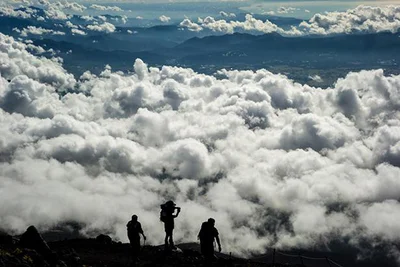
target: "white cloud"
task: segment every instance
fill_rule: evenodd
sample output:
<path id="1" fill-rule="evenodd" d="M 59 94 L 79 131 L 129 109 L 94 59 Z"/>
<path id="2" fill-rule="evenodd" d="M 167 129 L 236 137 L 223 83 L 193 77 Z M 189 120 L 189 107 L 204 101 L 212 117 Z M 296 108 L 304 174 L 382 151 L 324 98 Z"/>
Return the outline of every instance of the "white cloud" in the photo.
<path id="1" fill-rule="evenodd" d="M 166 23 L 170 21 L 172 19 L 170 17 L 163 15 L 162 14 L 159 18 L 160 21 Z"/>
<path id="2" fill-rule="evenodd" d="M 329 12 L 325 14 L 316 14 L 307 22 L 302 22 L 299 27 L 305 32 L 311 34 L 336 34 L 345 33 L 364 32 L 373 33 L 385 31 L 397 32 L 400 27 L 400 18 L 398 15 L 400 11 L 400 7 L 396 6 L 377 7 L 363 6 L 358 6 L 357 8 L 348 10 L 344 12 Z"/>
<path id="3" fill-rule="evenodd" d="M 272 11 L 267 11 L 262 13 L 262 14 L 269 15 L 275 15 L 275 11 L 274 11 L 270 10 Z"/>
<path id="4" fill-rule="evenodd" d="M 29 35 L 42 35 L 46 34 L 57 35 L 65 35 L 65 32 L 57 31 L 55 31 L 51 29 L 47 29 L 39 27 L 33 26 L 28 26 L 28 27 L 21 30 L 17 29 L 14 30 L 21 33 L 20 34 L 21 36 L 26 37 Z"/>
<path id="5" fill-rule="evenodd" d="M 400 18 L 398 15 L 400 12 L 400 7 L 393 6 L 381 7 L 360 6 L 343 12 L 327 12 L 324 14 L 316 14 L 308 21 L 301 22 L 298 26 L 293 26 L 290 30 L 285 30 L 268 20 L 264 21 L 256 19 L 248 13 L 244 21 L 235 21 L 217 20 L 212 17 L 201 18 L 198 23 L 193 22 L 186 18 L 181 22 L 180 26 L 185 27 L 193 31 L 200 31 L 203 29 L 209 29 L 213 31 L 226 33 L 230 34 L 239 30 L 246 31 L 250 31 L 264 33 L 276 32 L 286 36 L 301 36 L 313 34 L 320 35 L 347 34 L 360 32 L 369 33 L 375 33 L 384 31 L 397 32 L 400 27 Z M 289 7 L 280 7 L 277 13 L 290 13 L 296 9 Z M 270 15 L 274 14 L 272 11 L 264 13 Z"/>
<path id="6" fill-rule="evenodd" d="M 229 13 L 222 11 L 219 12 L 220 16 L 228 18 L 234 18 L 237 16 L 233 13 Z"/>
<path id="7" fill-rule="evenodd" d="M 73 28 L 72 30 L 71 28 L 71 32 L 74 34 L 81 35 L 87 35 L 86 32 L 83 31 L 78 29 Z"/>
<path id="8" fill-rule="evenodd" d="M 190 19 L 186 18 L 178 25 L 181 27 L 187 28 L 189 31 L 193 31 L 198 32 L 204 29 L 199 25 L 198 24 L 191 21 Z"/>
<path id="9" fill-rule="evenodd" d="M 38 0 L 37 2 L 41 5 L 47 18 L 49 19 L 60 20 L 66 20 L 72 17 L 72 15 L 69 15 L 64 12 L 65 11 L 84 12 L 87 8 L 83 5 L 76 2 L 70 2 L 66 0 L 56 1 L 57 2 L 52 2 L 45 0 Z"/>
<path id="10" fill-rule="evenodd" d="M 65 9 L 70 10 L 77 12 L 82 12 L 87 9 L 85 6 L 76 2 L 70 2 L 66 0 L 62 0 L 57 2 L 53 4 L 57 6 L 61 9 Z"/>
<path id="11" fill-rule="evenodd" d="M 0 47 L 0 60 L 2 63 L 0 66 L 0 71 L 2 78 L 11 79 L 16 76 L 21 75 L 25 75 L 32 79 L 42 83 L 50 84 L 60 89 L 63 88 L 72 88 L 75 83 L 73 76 L 65 71 L 57 60 L 53 60 L 35 57 L 26 51 L 27 45 L 16 41 L 11 37 L 1 34 L 0 35 L 0 43 L 2 44 Z"/>
<path id="12" fill-rule="evenodd" d="M 282 6 L 278 8 L 277 13 L 281 14 L 285 14 L 294 13 L 297 9 L 293 7 L 290 7 Z"/>
<path id="13" fill-rule="evenodd" d="M 93 4 L 89 7 L 96 10 L 105 11 L 111 11 L 118 12 L 123 11 L 120 7 L 114 6 L 106 6 L 95 4 Z"/>
<path id="14" fill-rule="evenodd" d="M 53 5 L 49 5 L 44 11 L 47 18 L 55 20 L 66 20 L 70 18 L 71 16 L 68 15 L 61 10 L 60 7 Z"/>
<path id="15" fill-rule="evenodd" d="M 248 14 L 245 17 L 245 21 L 237 21 L 215 20 L 214 18 L 209 16 L 203 19 L 199 18 L 199 24 L 193 22 L 187 18 L 183 20 L 180 24 L 181 27 L 185 27 L 192 31 L 200 31 L 205 28 L 216 32 L 220 32 L 232 34 L 239 29 L 247 31 L 257 31 L 263 33 L 269 33 L 273 32 L 286 33 L 283 29 L 272 23 L 268 19 L 264 22 L 255 18 L 252 15 Z"/>
<path id="16" fill-rule="evenodd" d="M 20 232 L 30 223 L 44 229 L 63 221 L 76 221 L 85 225 L 83 232 L 108 231 L 113 237 L 126 241 L 125 223 L 136 212 L 147 231 L 150 244 L 163 243 L 163 229 L 158 220 L 159 204 L 172 197 L 183 209 L 176 221 L 176 242 L 194 241 L 201 222 L 209 217 L 215 217 L 224 248 L 235 253 L 262 252 L 266 246 L 289 247 L 309 247 L 320 244 L 325 237 L 348 238 L 355 244 L 359 238 L 374 240 L 377 236 L 385 242 L 399 241 L 396 218 L 400 206 L 397 200 L 400 190 L 400 137 L 399 132 L 400 76 L 385 76 L 381 70 L 352 73 L 337 82 L 334 88 L 321 89 L 295 83 L 283 75 L 275 75 L 265 70 L 251 71 L 220 71 L 221 78 L 196 73 L 192 70 L 174 67 L 150 68 L 141 60 L 136 60 L 133 74 L 114 73 L 109 65 L 99 77 L 87 72 L 77 82 L 56 61 L 35 57 L 27 52 L 28 46 L 0 34 L 0 116 L 0 201 L 9 205 L 0 205 L 0 222 L 3 228 Z M 57 92 L 61 86 L 71 86 L 80 93 L 70 93 L 60 96 Z"/>
<path id="17" fill-rule="evenodd" d="M 94 31 L 104 32 L 106 33 L 110 33 L 114 32 L 116 28 L 115 27 L 113 24 L 107 22 L 103 22 L 105 23 L 99 24 L 87 25 L 87 29 Z"/>
<path id="18" fill-rule="evenodd" d="M 80 18 L 86 21 L 91 21 L 95 20 L 95 18 L 91 16 L 85 15 L 84 16 L 80 16 Z"/>
<path id="19" fill-rule="evenodd" d="M 79 26 L 75 25 L 69 21 L 68 22 L 67 20 L 66 25 L 68 28 L 77 29 L 78 27 Z"/>
<path id="20" fill-rule="evenodd" d="M 22 18 L 27 19 L 32 17 L 32 15 L 36 13 L 36 10 L 29 8 L 28 8 L 25 10 L 14 10 L 14 8 L 10 6 L 0 6 L 0 13 L 2 16 L 6 16 Z"/>
<path id="21" fill-rule="evenodd" d="M 323 79 L 318 75 L 310 75 L 308 78 L 316 82 L 323 82 Z"/>
<path id="22" fill-rule="evenodd" d="M 98 19 L 104 22 L 107 21 L 107 17 L 102 15 L 100 15 L 96 17 L 98 18 Z"/>

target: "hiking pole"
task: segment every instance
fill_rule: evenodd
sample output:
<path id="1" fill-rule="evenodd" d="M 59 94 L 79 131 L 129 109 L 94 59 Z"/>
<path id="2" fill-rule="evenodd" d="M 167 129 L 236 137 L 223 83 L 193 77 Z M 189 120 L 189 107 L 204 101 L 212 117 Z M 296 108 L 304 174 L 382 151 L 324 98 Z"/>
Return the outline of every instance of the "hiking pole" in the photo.
<path id="1" fill-rule="evenodd" d="M 143 245 L 141 247 L 140 251 L 143 251 L 144 247 L 146 243 L 146 239 L 143 238 Z"/>

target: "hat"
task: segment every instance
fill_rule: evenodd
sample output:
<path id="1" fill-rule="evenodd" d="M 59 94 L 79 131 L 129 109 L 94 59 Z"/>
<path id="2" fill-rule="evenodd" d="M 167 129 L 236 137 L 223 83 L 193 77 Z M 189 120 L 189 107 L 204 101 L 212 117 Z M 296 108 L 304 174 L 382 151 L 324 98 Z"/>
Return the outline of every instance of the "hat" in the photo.
<path id="1" fill-rule="evenodd" d="M 171 200 L 167 201 L 165 204 L 168 206 L 176 206 L 176 204 Z"/>

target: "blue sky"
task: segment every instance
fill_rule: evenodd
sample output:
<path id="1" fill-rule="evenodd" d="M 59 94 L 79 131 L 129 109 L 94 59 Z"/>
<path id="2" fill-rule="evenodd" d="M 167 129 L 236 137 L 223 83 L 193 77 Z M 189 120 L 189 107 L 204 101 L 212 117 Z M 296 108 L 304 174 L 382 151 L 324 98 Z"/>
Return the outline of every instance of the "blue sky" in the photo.
<path id="1" fill-rule="evenodd" d="M 70 2 L 76 1 L 85 5 L 97 4 L 121 7 L 125 12 L 106 12 L 117 15 L 125 15 L 129 17 L 142 17 L 146 19 L 158 19 L 159 16 L 164 15 L 171 17 L 172 21 L 179 21 L 186 17 L 193 19 L 197 19 L 197 17 L 214 16 L 218 16 L 220 11 L 237 14 L 241 13 L 270 14 L 280 16 L 295 17 L 303 19 L 307 19 L 317 13 L 322 13 L 328 11 L 343 11 L 361 5 L 369 5 L 373 6 L 384 5 L 400 5 L 400 0 L 364 1 L 336 1 L 331 0 L 319 1 L 311 0 L 307 1 L 301 0 L 294 1 L 282 0 L 243 0 L 239 1 L 221 0 L 125 0 L 67 0 Z M 89 14 L 97 15 L 106 13 L 104 11 L 86 10 Z M 286 8 L 290 8 L 290 12 L 282 12 L 282 7 Z M 18 2 L 18 0 L 5 0 L 8 2 Z M 56 2 L 60 0 L 48 0 L 51 2 Z"/>
<path id="2" fill-rule="evenodd" d="M 277 15 L 304 18 L 310 18 L 313 14 L 328 11 L 343 11 L 363 4 L 375 6 L 380 5 L 400 5 L 400 0 L 394 1 L 334 1 L 330 0 L 322 1 L 289 1 L 285 0 L 275 1 L 262 0 L 222 1 L 215 0 L 211 1 L 197 0 L 132 0 L 112 1 L 106 0 L 104 1 L 79 1 L 86 4 L 91 3 L 100 3 L 110 5 L 116 5 L 133 11 L 130 15 L 135 15 L 155 17 L 162 13 L 176 19 L 186 16 L 190 17 L 203 16 L 209 15 L 214 16 L 222 10 L 226 12 L 261 13 L 273 12 Z M 296 8 L 288 13 L 279 13 L 278 11 L 281 6 Z"/>

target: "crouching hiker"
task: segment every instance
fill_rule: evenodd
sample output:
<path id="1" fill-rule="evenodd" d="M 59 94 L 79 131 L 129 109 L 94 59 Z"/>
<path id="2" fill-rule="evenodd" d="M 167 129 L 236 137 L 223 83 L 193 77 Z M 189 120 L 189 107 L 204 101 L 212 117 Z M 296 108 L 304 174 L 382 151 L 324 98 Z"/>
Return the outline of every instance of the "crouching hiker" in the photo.
<path id="1" fill-rule="evenodd" d="M 220 253 L 221 251 L 221 247 L 218 230 L 215 227 L 215 221 L 213 218 L 209 218 L 208 221 L 202 223 L 200 231 L 198 235 L 198 239 L 200 239 L 201 252 L 207 263 L 211 263 L 214 258 L 215 258 L 214 253 L 214 239 L 215 239 L 218 245 L 218 249 Z"/>
<path id="2" fill-rule="evenodd" d="M 131 247 L 131 253 L 133 261 L 133 265 L 135 265 L 138 259 L 138 258 L 140 251 L 140 233 L 143 237 L 144 241 L 146 240 L 146 236 L 145 236 L 137 215 L 133 215 L 131 219 L 132 220 L 127 223 L 127 232 Z"/>

